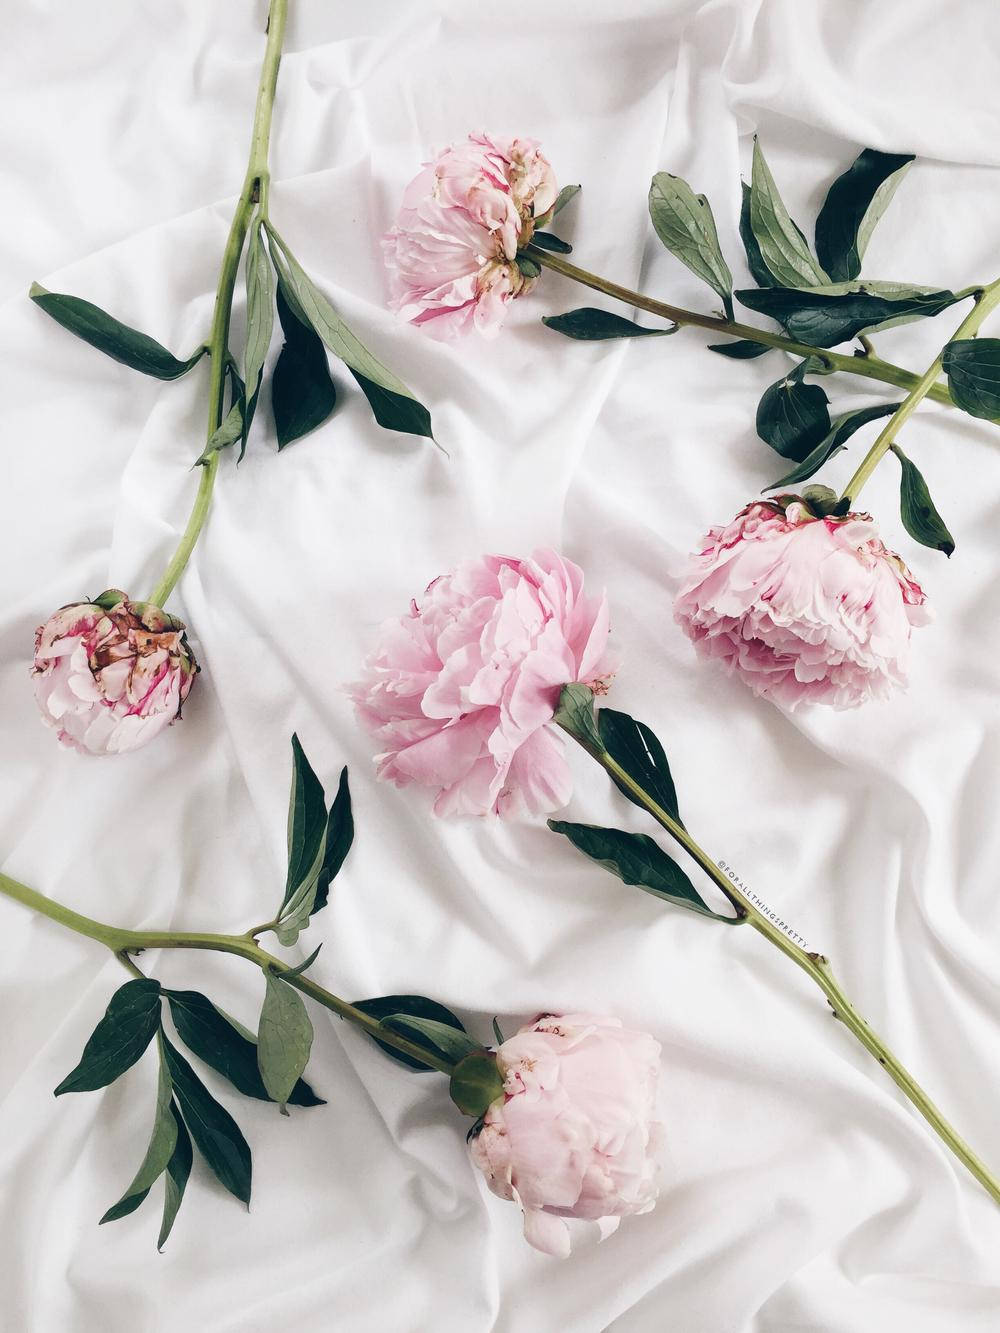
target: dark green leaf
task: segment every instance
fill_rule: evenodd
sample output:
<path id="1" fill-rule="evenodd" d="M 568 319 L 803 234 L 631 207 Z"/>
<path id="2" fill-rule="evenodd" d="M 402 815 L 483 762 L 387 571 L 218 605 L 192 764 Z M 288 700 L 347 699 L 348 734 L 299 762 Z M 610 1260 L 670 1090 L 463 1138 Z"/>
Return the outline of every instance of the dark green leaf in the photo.
<path id="1" fill-rule="evenodd" d="M 395 1013 L 424 1018 L 452 1027 L 464 1033 L 463 1023 L 455 1014 L 444 1006 L 426 997 L 413 995 L 390 995 L 353 1002 L 355 1007 L 380 1020 Z M 431 1067 L 385 1043 L 376 1041 L 385 1053 L 408 1068 L 421 1071 L 429 1071 Z M 436 1044 L 428 1042 L 429 1049 L 437 1050 Z"/>
<path id="2" fill-rule="evenodd" d="M 810 478 L 831 458 L 845 448 L 845 442 L 856 430 L 869 421 L 891 415 L 899 404 L 883 404 L 856 410 L 846 414 L 835 420 L 827 434 L 796 468 L 764 489 L 771 490 L 796 484 Z"/>
<path id="3" fill-rule="evenodd" d="M 190 1134 L 211 1169 L 225 1188 L 245 1203 L 250 1203 L 252 1169 L 250 1149 L 241 1131 L 231 1116 L 212 1096 L 188 1063 L 164 1036 L 162 1042 L 176 1097 Z"/>
<path id="4" fill-rule="evenodd" d="M 245 267 L 247 310 L 247 326 L 245 339 L 243 380 L 248 385 L 258 387 L 273 330 L 274 308 L 275 297 L 272 271 L 265 249 L 261 232 L 262 224 L 258 216 L 251 227 Z"/>
<path id="5" fill-rule="evenodd" d="M 943 367 L 948 377 L 951 394 L 957 405 L 971 415 L 989 420 L 1000 418 L 1000 338 L 972 338 L 950 342 L 943 352 Z"/>
<path id="6" fill-rule="evenodd" d="M 676 792 L 666 755 L 660 742 L 650 728 L 626 714 L 609 708 L 602 708 L 596 713 L 600 737 L 608 753 L 649 796 L 677 822 L 681 824 Z M 642 808 L 641 802 L 612 775 L 612 779 L 627 798 Z"/>
<path id="7" fill-rule="evenodd" d="M 170 1234 L 183 1197 L 193 1162 L 192 1146 L 190 1137 L 175 1103 L 171 1103 L 171 1110 L 177 1129 L 177 1138 L 174 1152 L 166 1168 L 164 1204 L 161 1227 L 156 1247 L 161 1251 Z"/>
<path id="8" fill-rule="evenodd" d="M 812 254 L 799 229 L 789 215 L 768 167 L 758 140 L 755 135 L 754 146 L 750 208 L 750 224 L 764 264 L 779 284 L 785 287 L 810 286 L 827 283 L 829 278 Z"/>
<path id="9" fill-rule="evenodd" d="M 303 975 L 309 970 L 316 960 L 322 948 L 322 942 L 301 962 L 293 966 L 282 969 L 280 973 L 281 978 L 287 981 L 291 978 Z"/>
<path id="10" fill-rule="evenodd" d="M 927 485 L 921 473 L 896 444 L 891 444 L 891 449 L 901 463 L 900 509 L 903 525 L 910 536 L 921 545 L 942 551 L 949 557 L 955 549 L 954 540 L 932 501 Z"/>
<path id="11" fill-rule="evenodd" d="M 723 921 L 736 920 L 714 913 L 705 903 L 685 873 L 650 837 L 621 830 L 549 819 L 548 825 L 553 831 L 565 835 L 579 850 L 630 885 L 633 885 L 674 904 Z"/>
<path id="12" fill-rule="evenodd" d="M 79 1064 L 55 1089 L 56 1096 L 69 1092 L 96 1090 L 112 1083 L 139 1059 L 157 1031 L 159 1020 L 160 984 L 152 978 L 142 978 L 126 982 L 113 996 L 104 1015 L 86 1044 Z"/>
<path id="13" fill-rule="evenodd" d="M 831 347 L 851 339 L 860 333 L 938 314 L 961 298 L 950 291 L 926 291 L 902 284 L 854 282 L 810 291 L 780 287 L 769 289 L 748 289 L 737 291 L 736 296 L 747 307 L 776 319 L 793 338 L 816 347 Z"/>
<path id="14" fill-rule="evenodd" d="M 503 1033 L 496 1016 L 494 1016 L 492 1020 L 492 1029 L 498 1046 L 503 1044 L 505 1040 Z"/>
<path id="15" fill-rule="evenodd" d="M 831 427 L 827 395 L 820 386 L 805 384 L 802 378 L 806 363 L 801 363 L 793 371 L 769 387 L 762 396 L 756 412 L 756 427 L 758 436 L 784 457 L 801 461 L 825 438 Z"/>
<path id="16" fill-rule="evenodd" d="M 451 1073 L 449 1088 L 452 1101 L 464 1114 L 477 1118 L 485 1114 L 490 1105 L 504 1094 L 504 1086 L 495 1055 L 477 1049 L 460 1060 Z"/>
<path id="17" fill-rule="evenodd" d="M 535 231 L 531 238 L 531 244 L 535 245 L 544 250 L 556 253 L 567 254 L 572 252 L 572 246 L 553 234 L 542 231 Z"/>
<path id="18" fill-rule="evenodd" d="M 199 992 L 192 991 L 166 991 L 172 1019 L 181 1039 L 192 1052 L 231 1083 L 242 1094 L 258 1100 L 271 1100 L 261 1078 L 258 1065 L 256 1039 Z M 289 1104 L 305 1107 L 325 1105 L 308 1083 L 300 1079 L 288 1098 Z"/>
<path id="19" fill-rule="evenodd" d="M 33 282 L 29 292 L 29 297 L 62 326 L 116 361 L 150 376 L 163 380 L 172 380 L 181 376 L 193 367 L 205 352 L 204 346 L 186 360 L 179 360 L 157 341 L 119 321 L 88 301 L 66 294 L 52 293 Z"/>
<path id="20" fill-rule="evenodd" d="M 172 1111 L 172 1084 L 165 1060 L 161 1052 L 158 1088 L 152 1132 L 144 1159 L 132 1182 L 120 1200 L 105 1213 L 101 1220 L 101 1224 L 119 1219 L 133 1212 L 147 1196 L 153 1184 L 165 1170 L 175 1151 L 177 1139 L 177 1126 Z"/>
<path id="21" fill-rule="evenodd" d="M 281 915 L 304 886 L 314 886 L 323 863 L 327 814 L 323 788 L 303 750 L 296 734 L 292 736 L 293 766 L 287 829 L 288 867 Z"/>
<path id="22" fill-rule="evenodd" d="M 558 706 L 552 720 L 585 746 L 591 753 L 600 754 L 604 748 L 594 714 L 594 694 L 588 687 L 580 683 L 564 685 L 559 698 Z"/>
<path id="23" fill-rule="evenodd" d="M 873 230 L 892 198 L 913 158 L 913 154 L 895 154 L 865 148 L 848 170 L 833 182 L 817 219 L 815 236 L 817 256 L 834 281 L 855 279 L 861 271 L 861 261 Z"/>
<path id="24" fill-rule="evenodd" d="M 415 1015 L 396 1012 L 381 1019 L 381 1026 L 399 1032 L 406 1036 L 415 1035 L 446 1058 L 457 1062 L 469 1054 L 483 1049 L 463 1031 L 458 1031 L 449 1023 Z"/>
<path id="25" fill-rule="evenodd" d="M 327 824 L 324 859 L 318 878 L 315 898 L 312 910 L 313 916 L 327 905 L 330 884 L 339 871 L 352 845 L 355 833 L 348 779 L 348 771 L 345 765 L 341 772 L 337 794 L 329 812 Z"/>
<path id="26" fill-rule="evenodd" d="M 313 1028 L 300 994 L 269 969 L 265 974 L 266 990 L 259 1022 L 257 1056 L 262 1080 L 268 1092 L 286 1114 L 286 1103 L 308 1062 L 313 1040 Z"/>
<path id="27" fill-rule="evenodd" d="M 655 231 L 665 247 L 718 294 L 722 300 L 729 320 L 733 318 L 732 297 L 732 275 L 722 254 L 712 210 L 704 195 L 696 195 L 684 180 L 665 172 L 653 176 L 648 198 L 649 212 Z"/>
<path id="28" fill-rule="evenodd" d="M 767 345 L 747 340 L 736 340 L 723 344 L 709 345 L 707 349 L 731 359 L 754 359 L 776 349 Z"/>
<path id="29" fill-rule="evenodd" d="M 424 406 L 412 397 L 387 389 L 348 366 L 350 372 L 369 402 L 375 421 L 385 429 L 431 438 L 433 434 L 430 414 Z"/>
<path id="30" fill-rule="evenodd" d="M 739 231 L 746 255 L 749 270 L 754 281 L 761 287 L 776 286 L 776 281 L 765 264 L 751 226 L 751 187 L 741 180 L 742 199 L 739 226 Z"/>
<path id="31" fill-rule="evenodd" d="M 233 402 L 221 424 L 210 436 L 202 453 L 197 461 L 197 464 L 205 463 L 213 454 L 230 445 L 242 437 L 244 430 L 245 404 L 241 399 Z"/>
<path id="32" fill-rule="evenodd" d="M 565 207 L 576 195 L 580 193 L 582 187 L 578 184 L 565 186 L 561 188 L 557 196 L 551 211 L 551 216 L 554 217 L 560 213 Z"/>
<path id="33" fill-rule="evenodd" d="M 520 252 L 517 256 L 517 265 L 523 277 L 527 279 L 537 278 L 541 273 L 541 265 L 531 256 L 524 252 Z"/>
<path id="34" fill-rule="evenodd" d="M 326 350 L 322 341 L 312 328 L 298 319 L 288 304 L 283 284 L 279 284 L 277 291 L 277 310 L 284 336 L 284 342 L 272 375 L 272 407 L 279 450 L 321 425 L 330 415 L 336 403 L 336 389 L 329 373 Z"/>
<path id="35" fill-rule="evenodd" d="M 644 327 L 633 321 L 599 308 L 585 307 L 552 317 L 543 317 L 542 322 L 549 328 L 576 340 L 601 340 L 649 336 L 664 336 L 678 331 L 676 325 L 661 329 Z"/>

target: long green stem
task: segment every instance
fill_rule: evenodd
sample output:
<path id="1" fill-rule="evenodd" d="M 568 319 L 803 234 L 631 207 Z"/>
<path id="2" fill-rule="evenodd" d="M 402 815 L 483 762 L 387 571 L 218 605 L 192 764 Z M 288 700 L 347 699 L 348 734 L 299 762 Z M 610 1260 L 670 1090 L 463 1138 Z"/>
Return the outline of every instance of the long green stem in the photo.
<path id="1" fill-rule="evenodd" d="M 778 929 L 720 869 L 679 823 L 665 810 L 605 751 L 600 751 L 584 743 L 577 734 L 566 730 L 684 849 L 722 891 L 733 905 L 738 915 L 796 964 L 824 992 L 835 1015 L 874 1057 L 945 1144 L 996 1201 L 1000 1204 L 1000 1182 L 958 1134 L 883 1041 L 857 1012 L 833 974 L 827 958 L 801 948 Z"/>
<path id="2" fill-rule="evenodd" d="M 264 950 L 250 936 L 174 931 L 134 931 L 106 924 L 80 914 L 7 875 L 0 873 L 0 893 L 76 933 L 99 942 L 130 965 L 131 956 L 144 950 L 183 949 L 209 951 L 235 955 L 253 963 L 263 971 L 283 976 L 288 984 L 362 1030 L 370 1037 L 450 1076 L 453 1064 L 425 1047 L 380 1024 L 378 1020 L 303 975 L 292 975 L 288 965 Z"/>
<path id="3" fill-rule="evenodd" d="M 785 351 L 797 356 L 818 358 L 829 368 L 908 389 L 912 389 L 921 383 L 921 377 L 874 355 L 854 356 L 814 347 L 758 327 L 695 312 L 656 300 L 573 265 L 563 257 L 529 244 L 524 251 L 540 265 L 593 289 L 679 325 L 699 327 L 727 337 L 746 340 Z M 945 384 L 933 384 L 926 392 L 931 399 L 950 405 L 955 405 Z"/>
<path id="4" fill-rule="evenodd" d="M 903 426 L 914 412 L 922 399 L 930 393 L 942 369 L 944 351 L 944 347 L 893 414 L 861 462 L 858 468 L 845 487 L 841 499 L 850 502 L 855 501 L 860 491 L 890 448 Z M 972 309 L 948 342 L 973 336 L 985 318 L 1000 302 L 1000 278 L 980 292 Z"/>
<path id="5" fill-rule="evenodd" d="M 211 331 L 208 343 L 210 363 L 209 405 L 207 438 L 211 438 L 221 423 L 223 414 L 229 331 L 235 283 L 240 259 L 254 209 L 259 205 L 265 216 L 269 185 L 268 154 L 274 100 L 287 14 L 288 0 L 271 0 L 265 54 L 260 76 L 247 170 L 225 247 L 217 286 Z M 179 579 L 196 544 L 206 520 L 219 464 L 219 452 L 213 452 L 204 463 L 195 503 L 179 543 L 164 572 L 148 599 L 161 608 Z"/>

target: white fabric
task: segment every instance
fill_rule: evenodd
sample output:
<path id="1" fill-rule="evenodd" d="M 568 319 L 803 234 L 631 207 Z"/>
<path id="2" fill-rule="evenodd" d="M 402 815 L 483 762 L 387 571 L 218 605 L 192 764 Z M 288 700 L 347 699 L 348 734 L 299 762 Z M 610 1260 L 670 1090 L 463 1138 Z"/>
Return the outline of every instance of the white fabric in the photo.
<path id="1" fill-rule="evenodd" d="M 9 12 L 0 89 L 5 189 L 0 335 L 4 413 L 2 846 L 5 870 L 90 914 L 134 926 L 239 930 L 266 914 L 280 890 L 290 734 L 296 728 L 328 786 L 349 762 L 360 832 L 327 911 L 306 939 L 326 942 L 314 975 L 348 997 L 414 989 L 456 1007 L 484 1040 L 495 1012 L 506 1031 L 541 1009 L 606 1009 L 663 1041 L 663 1103 L 672 1157 L 659 1207 L 560 1264 L 525 1247 L 516 1210 L 484 1194 L 441 1079 L 409 1077 L 320 1010 L 311 1075 L 330 1105 L 285 1119 L 208 1081 L 245 1127 L 256 1155 L 249 1217 L 197 1168 L 165 1255 L 155 1255 L 160 1187 L 135 1217 L 99 1230 L 96 1221 L 129 1180 L 147 1141 L 154 1072 L 148 1059 L 107 1093 L 51 1098 L 123 973 L 99 948 L 0 899 L 0 1300 L 10 1333 L 259 1333 L 272 1329 L 743 1333 L 995 1330 L 1000 1324 L 1000 1215 L 829 1013 L 817 991 L 760 938 L 671 911 L 588 865 L 542 824 L 433 823 L 423 794 L 381 788 L 339 683 L 352 677 L 379 621 L 463 555 L 555 544 L 609 590 L 623 667 L 611 701 L 653 723 L 669 750 L 689 827 L 834 963 L 856 1001 L 988 1161 L 1000 1167 L 997 1104 L 1000 895 L 997 530 L 1000 460 L 996 430 L 931 404 L 904 433 L 959 543 L 951 562 L 912 544 L 897 520 L 895 462 L 883 467 L 865 497 L 929 591 L 938 620 L 916 635 L 910 694 L 853 715 L 783 716 L 698 662 L 669 614 L 680 559 L 708 523 L 727 518 L 781 470 L 752 427 L 756 400 L 783 358 L 731 364 L 709 354 L 699 332 L 639 344 L 575 345 L 543 329 L 538 318 L 600 300 L 547 274 L 497 342 L 439 346 L 386 313 L 378 243 L 404 184 L 430 150 L 476 127 L 540 137 L 562 180 L 585 188 L 560 225 L 582 265 L 701 309 L 715 299 L 655 242 L 644 208 L 650 174 L 667 168 L 709 195 L 738 284 L 746 281 L 734 219 L 755 130 L 795 214 L 807 229 L 831 178 L 865 145 L 922 154 L 870 246 L 866 274 L 956 287 L 994 276 L 1000 223 L 1000 11 L 983 2 L 730 0 L 390 5 L 294 0 L 274 129 L 272 213 L 289 243 L 360 333 L 429 403 L 446 456 L 426 443 L 380 432 L 346 374 L 335 420 L 277 457 L 264 403 L 245 463 L 225 458 L 207 532 L 171 606 L 188 620 L 204 670 L 181 724 L 139 755 L 95 762 L 59 750 L 35 717 L 26 673 L 34 627 L 57 605 L 115 584 L 145 595 L 173 546 L 193 496 L 208 369 L 166 386 L 120 368 L 62 332 L 25 299 L 30 279 L 91 298 L 183 352 L 206 335 L 220 252 L 244 165 L 266 6 L 36 0 Z M 202 988 L 252 1024 L 261 980 L 242 962 L 177 954 L 144 960 L 167 983 Z M 570 818 L 644 827 L 581 754 Z M 878 338 L 882 353 L 921 369 L 957 321 L 954 314 Z M 883 397 L 845 379 L 829 386 L 840 409 Z M 857 440 L 825 479 L 845 479 L 863 447 Z"/>

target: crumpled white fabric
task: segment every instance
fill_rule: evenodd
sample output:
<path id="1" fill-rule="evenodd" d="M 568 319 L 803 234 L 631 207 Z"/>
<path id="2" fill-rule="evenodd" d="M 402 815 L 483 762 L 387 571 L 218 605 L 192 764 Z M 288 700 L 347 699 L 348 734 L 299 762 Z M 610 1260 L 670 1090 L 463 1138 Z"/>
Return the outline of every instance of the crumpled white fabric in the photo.
<path id="1" fill-rule="evenodd" d="M 118 367 L 60 331 L 25 299 L 30 279 L 96 300 L 182 353 L 207 330 L 218 261 L 245 158 L 266 6 L 34 0 L 8 28 L 0 90 L 6 208 L 0 274 L 5 479 L 0 853 L 6 870 L 89 913 L 133 925 L 243 929 L 280 894 L 290 733 L 295 728 L 327 783 L 349 762 L 360 833 L 327 910 L 302 947 L 326 941 L 315 975 L 346 996 L 422 990 L 459 1009 L 484 1040 L 495 1012 L 506 1031 L 543 1008 L 600 1009 L 653 1032 L 664 1045 L 663 1102 L 673 1177 L 655 1212 L 558 1264 L 525 1247 L 516 1210 L 484 1196 L 441 1080 L 408 1076 L 318 1010 L 312 1075 L 330 1106 L 284 1119 L 207 1081 L 238 1116 L 255 1148 L 255 1192 L 249 1217 L 198 1168 L 164 1257 L 155 1254 L 158 1202 L 112 1228 L 95 1224 L 131 1177 L 147 1142 L 154 1072 L 146 1061 L 107 1093 L 51 1098 L 123 973 L 98 947 L 0 901 L 0 1156 L 3 1323 L 27 1333 L 307 1330 L 628 1333 L 776 1333 L 987 1332 L 1000 1323 L 1000 1217 L 786 961 L 756 937 L 666 909 L 587 863 L 539 824 L 433 823 L 419 794 L 376 787 L 365 738 L 337 686 L 355 675 L 377 625 L 441 570 L 479 551 L 557 546 L 609 592 L 622 668 L 610 702 L 654 724 L 670 753 L 688 826 L 835 964 L 850 992 L 987 1161 L 1000 1165 L 996 1106 L 1000 828 L 997 822 L 1000 438 L 991 427 L 927 406 L 904 435 L 959 543 L 951 562 L 913 545 L 897 523 L 895 463 L 883 467 L 865 497 L 935 602 L 937 622 L 920 636 L 908 696 L 848 717 L 816 711 L 791 721 L 699 663 L 669 613 L 686 549 L 784 469 L 753 433 L 755 400 L 784 367 L 780 356 L 729 364 L 706 352 L 702 334 L 595 347 L 560 340 L 538 318 L 600 300 L 547 274 L 496 342 L 440 346 L 396 324 L 386 310 L 378 242 L 406 182 L 431 149 L 478 127 L 539 137 L 562 182 L 585 186 L 560 226 L 584 266 L 706 310 L 715 298 L 658 246 L 645 214 L 649 175 L 666 168 L 709 194 L 738 284 L 746 280 L 734 223 L 755 129 L 795 215 L 808 231 L 829 180 L 865 145 L 922 154 L 870 244 L 867 275 L 956 286 L 994 277 L 1000 221 L 999 13 L 986 3 L 622 3 L 385 6 L 294 0 L 274 133 L 272 214 L 299 257 L 365 338 L 427 401 L 447 452 L 379 431 L 346 374 L 336 419 L 278 458 L 269 433 L 223 465 L 210 525 L 171 607 L 187 621 L 204 670 L 181 723 L 145 752 L 97 764 L 57 749 L 34 715 L 27 672 L 34 626 L 57 605 L 113 584 L 146 594 L 187 517 L 202 438 L 207 367 L 165 386 Z M 166 983 L 201 988 L 253 1023 L 261 981 L 238 961 L 173 956 L 146 960 Z M 646 827 L 581 754 L 570 818 Z M 921 369 L 958 321 L 951 312 L 876 340 L 894 358 Z M 882 396 L 847 381 L 830 385 L 842 410 Z M 846 478 L 863 444 L 857 440 L 824 480 Z"/>

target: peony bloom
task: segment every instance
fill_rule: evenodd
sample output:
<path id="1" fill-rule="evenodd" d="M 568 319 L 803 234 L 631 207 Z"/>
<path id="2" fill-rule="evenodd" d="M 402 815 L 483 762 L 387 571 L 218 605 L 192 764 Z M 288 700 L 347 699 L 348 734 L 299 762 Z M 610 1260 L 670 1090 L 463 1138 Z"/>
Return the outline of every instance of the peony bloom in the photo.
<path id="1" fill-rule="evenodd" d="M 607 654 L 609 619 L 606 598 L 584 596 L 582 570 L 551 551 L 539 551 L 528 561 L 486 554 L 431 582 L 419 604 L 414 600 L 408 615 L 384 623 L 377 649 L 367 658 L 365 678 L 350 689 L 361 720 L 376 736 L 378 776 L 401 786 L 415 782 L 437 789 L 436 814 L 509 814 L 524 808 L 536 814 L 561 807 L 570 799 L 572 784 L 560 734 L 551 724 L 563 685 L 580 681 L 603 693 L 611 667 Z"/>
<path id="2" fill-rule="evenodd" d="M 32 672 L 36 697 L 44 721 L 56 730 L 61 742 L 89 755 L 121 753 L 144 746 L 179 716 L 198 668 L 188 645 L 183 623 L 149 603 L 133 603 L 119 590 L 108 590 L 92 603 L 74 603 L 62 608 L 37 630 Z"/>
<path id="3" fill-rule="evenodd" d="M 534 1247 L 561 1258 L 570 1253 L 570 1233 L 564 1218 L 586 1219 L 600 1223 L 602 1237 L 616 1229 L 622 1217 L 652 1210 L 658 1193 L 662 1127 L 654 1118 L 661 1045 L 649 1035 L 625 1029 L 617 1019 L 576 1014 L 561 1017 L 544 1016 L 498 1047 L 497 1054 L 505 1094 L 490 1105 L 471 1147 L 473 1162 L 483 1171 L 490 1189 L 502 1199 L 517 1201 L 523 1210 L 525 1237 Z"/>
<path id="4" fill-rule="evenodd" d="M 793 709 L 803 703 L 822 703 L 845 709 L 886 695 L 905 683 L 911 628 L 930 620 L 924 594 L 900 557 L 885 547 L 869 514 L 818 517 L 799 496 L 783 496 L 746 506 L 728 526 L 710 529 L 701 551 L 694 555 L 675 605 L 675 617 L 704 656 L 721 659 L 758 694 Z"/>
<path id="5" fill-rule="evenodd" d="M 523 276 L 515 259 L 519 249 L 528 243 L 536 225 L 551 209 L 558 195 L 553 170 L 533 139 L 499 139 L 482 133 L 444 150 L 409 183 L 395 227 L 382 240 L 390 281 L 390 305 L 404 318 L 442 339 L 452 339 L 474 327 L 485 336 L 495 336 L 503 322 L 508 302 L 530 290 L 535 280 Z"/>

